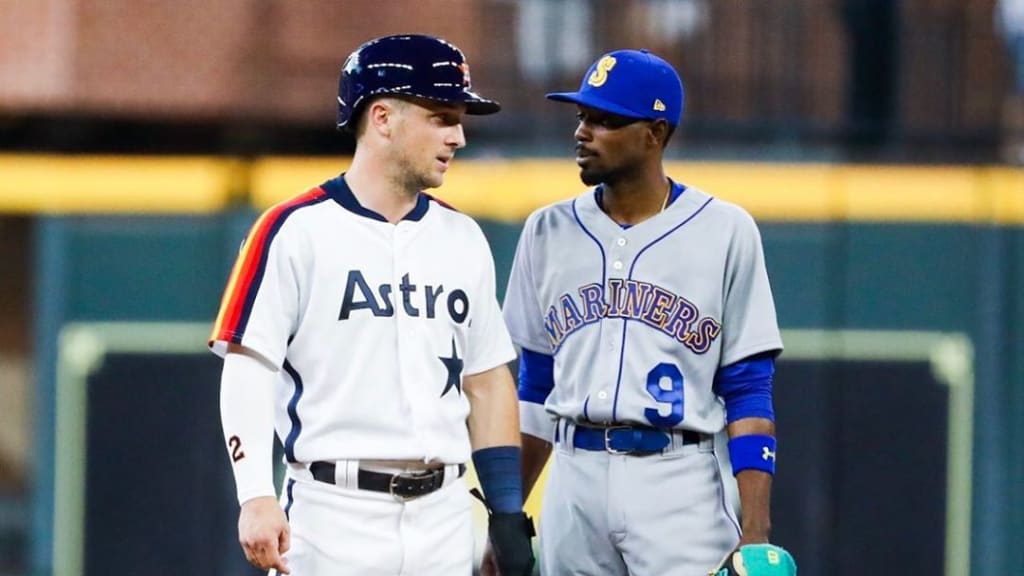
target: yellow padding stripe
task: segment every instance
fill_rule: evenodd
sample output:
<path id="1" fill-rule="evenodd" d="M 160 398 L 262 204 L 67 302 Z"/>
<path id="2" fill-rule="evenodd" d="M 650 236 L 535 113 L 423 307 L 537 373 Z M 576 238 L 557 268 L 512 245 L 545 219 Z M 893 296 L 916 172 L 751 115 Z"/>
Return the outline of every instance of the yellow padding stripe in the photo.
<path id="1" fill-rule="evenodd" d="M 762 220 L 787 221 L 887 221 L 1024 223 L 1024 170 L 998 167 L 903 167 L 800 164 L 668 162 L 665 171 L 676 180 L 699 187 L 717 197 L 737 203 Z M 472 216 L 518 222 L 538 207 L 577 195 L 585 188 L 578 178 L 578 171 L 571 159 L 549 159 L 541 160 L 456 160 L 443 187 L 431 192 Z M 257 161 L 253 170 L 253 204 L 263 209 L 309 186 L 321 182 L 347 168 L 347 160 L 302 160 L 270 158 Z"/>
<path id="2" fill-rule="evenodd" d="M 239 182 L 245 182 L 238 163 L 222 159 L 202 157 L 131 157 L 32 155 L 0 155 L 0 213 L 213 213 L 225 207 Z"/>
<path id="3" fill-rule="evenodd" d="M 761 221 L 809 221 L 956 222 L 1024 224 L 1024 170 L 1008 167 L 922 166 L 883 166 L 701 162 L 668 162 L 665 170 L 673 178 L 745 207 Z M 214 213 L 234 200 L 249 200 L 260 211 L 326 180 L 349 168 L 350 158 L 298 158 L 270 157 L 247 162 L 211 157 L 128 157 L 33 155 L 0 155 L 0 213 Z M 443 187 L 431 192 L 474 217 L 517 222 L 539 207 L 576 195 L 584 190 L 572 159 L 560 159 L 486 160 L 456 159 Z"/>
<path id="4" fill-rule="evenodd" d="M 352 162 L 350 157 L 338 158 L 267 158 L 255 161 L 251 166 L 250 191 L 250 198 L 253 205 L 261 211 L 266 209 L 328 180 L 347 170 Z"/>

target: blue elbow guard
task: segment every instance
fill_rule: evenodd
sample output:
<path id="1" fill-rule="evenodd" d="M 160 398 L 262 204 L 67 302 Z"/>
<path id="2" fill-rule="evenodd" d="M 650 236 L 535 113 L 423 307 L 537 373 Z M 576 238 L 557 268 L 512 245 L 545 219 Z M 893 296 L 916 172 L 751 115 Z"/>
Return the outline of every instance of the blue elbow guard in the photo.
<path id="1" fill-rule="evenodd" d="M 726 414 L 728 424 L 743 418 L 758 417 L 774 421 L 774 412 L 772 404 L 772 380 L 774 372 L 774 353 L 765 353 L 750 357 L 719 369 L 715 376 L 714 390 L 725 402 Z"/>

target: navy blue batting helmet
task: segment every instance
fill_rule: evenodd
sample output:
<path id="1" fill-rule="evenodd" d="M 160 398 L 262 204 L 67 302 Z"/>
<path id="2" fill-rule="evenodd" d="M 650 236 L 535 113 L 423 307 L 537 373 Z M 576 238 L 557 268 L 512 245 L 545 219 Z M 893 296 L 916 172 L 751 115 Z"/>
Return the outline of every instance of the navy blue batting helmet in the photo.
<path id="1" fill-rule="evenodd" d="M 371 97 L 379 95 L 406 95 L 444 102 L 465 102 L 466 113 L 480 115 L 496 113 L 501 109 L 499 103 L 484 98 L 472 91 L 469 69 L 463 53 L 451 43 L 431 36 L 406 34 L 382 37 L 369 41 L 358 48 L 345 60 L 339 80 L 337 128 L 353 129 L 361 109 Z"/>

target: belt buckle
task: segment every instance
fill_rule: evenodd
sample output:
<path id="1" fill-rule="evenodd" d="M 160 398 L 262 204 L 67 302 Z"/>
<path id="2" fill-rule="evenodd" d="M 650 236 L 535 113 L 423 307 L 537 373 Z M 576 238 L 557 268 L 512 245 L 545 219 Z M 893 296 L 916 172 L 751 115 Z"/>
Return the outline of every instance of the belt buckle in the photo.
<path id="1" fill-rule="evenodd" d="M 400 473 L 392 475 L 389 484 L 389 494 L 397 500 L 401 502 L 407 502 L 428 494 L 437 488 L 417 494 L 404 495 L 397 493 L 398 484 L 401 479 L 406 479 L 414 481 L 424 481 L 434 478 L 440 474 L 442 478 L 438 481 L 439 485 L 443 481 L 444 467 L 436 470 L 430 470 L 409 475 Z"/>
<path id="2" fill-rule="evenodd" d="M 619 454 L 617 455 L 629 454 L 633 452 L 633 450 L 620 450 L 616 449 L 611 446 L 611 437 L 610 433 L 615 430 L 632 428 L 630 426 L 620 425 L 618 426 L 611 426 L 604 429 L 604 446 L 607 453 L 612 454 Z"/>
<path id="3" fill-rule="evenodd" d="M 398 483 L 402 477 L 401 473 L 392 475 L 388 485 L 389 489 L 389 494 L 394 498 L 400 502 L 407 502 L 416 498 L 418 495 L 405 495 L 397 493 Z"/>

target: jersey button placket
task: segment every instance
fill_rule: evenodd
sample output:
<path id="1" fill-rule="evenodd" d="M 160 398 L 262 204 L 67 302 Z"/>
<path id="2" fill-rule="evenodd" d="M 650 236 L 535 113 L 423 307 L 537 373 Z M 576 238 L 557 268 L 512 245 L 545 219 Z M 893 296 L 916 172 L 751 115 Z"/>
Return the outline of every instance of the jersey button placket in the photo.
<path id="1" fill-rule="evenodd" d="M 621 343 L 622 325 L 618 322 L 607 322 L 602 322 L 600 349 L 605 352 L 600 355 L 600 360 L 604 365 L 607 380 L 594 383 L 596 391 L 591 387 L 593 401 L 589 417 L 599 421 L 610 420 L 612 416 L 621 352 Z M 604 244 L 607 251 L 608 262 L 607 277 L 612 278 L 623 279 L 627 278 L 626 265 L 632 257 L 631 251 L 626 246 L 630 243 L 624 235 L 610 237 Z M 613 297 L 609 292 L 605 299 Z"/>
<path id="2" fill-rule="evenodd" d="M 423 392 L 410 385 L 415 381 L 421 367 L 417 365 L 417 355 L 411 352 L 420 349 L 416 344 L 417 333 L 415 319 L 407 315 L 404 307 L 401 286 L 405 275 L 410 273 L 408 250 L 408 228 L 401 221 L 393 227 L 392 240 L 392 251 L 393 265 L 392 288 L 390 296 L 394 310 L 395 332 L 397 343 L 397 359 L 398 385 L 404 397 L 402 402 L 408 405 L 411 429 L 420 430 L 422 418 L 417 409 L 425 404 L 424 399 L 419 397 Z M 420 443 L 426 439 L 421 437 Z"/>
<path id="3" fill-rule="evenodd" d="M 629 252 L 625 247 L 628 243 L 626 236 L 619 236 L 607 244 L 608 257 L 610 262 L 611 275 L 615 277 L 623 277 L 621 273 L 625 267 L 625 262 L 629 256 Z"/>

